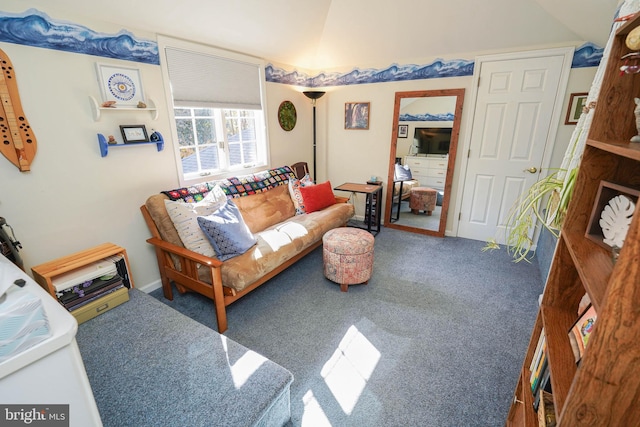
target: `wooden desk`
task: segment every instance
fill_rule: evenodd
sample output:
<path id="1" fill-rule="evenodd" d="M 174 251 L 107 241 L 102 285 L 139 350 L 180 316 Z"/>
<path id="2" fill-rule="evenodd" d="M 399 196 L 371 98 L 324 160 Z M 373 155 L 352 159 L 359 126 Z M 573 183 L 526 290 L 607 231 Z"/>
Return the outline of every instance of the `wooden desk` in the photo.
<path id="1" fill-rule="evenodd" d="M 362 193 L 366 195 L 366 206 L 365 222 L 367 231 L 372 232 L 372 226 L 374 222 L 376 226 L 375 230 L 376 234 L 380 232 L 381 222 L 380 208 L 382 196 L 382 183 L 376 184 L 345 183 L 333 189 L 335 190 L 356 193 Z"/>

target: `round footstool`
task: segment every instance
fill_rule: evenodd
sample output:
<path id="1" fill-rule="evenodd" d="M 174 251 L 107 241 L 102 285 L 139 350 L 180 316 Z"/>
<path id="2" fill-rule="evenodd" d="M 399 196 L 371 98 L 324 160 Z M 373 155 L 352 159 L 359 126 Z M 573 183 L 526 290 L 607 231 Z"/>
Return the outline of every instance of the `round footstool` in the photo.
<path id="1" fill-rule="evenodd" d="M 342 292 L 347 292 L 349 284 L 367 284 L 371 276 L 373 266 L 374 244 L 374 238 L 369 232 L 356 228 L 341 227 L 328 231 L 323 237 L 323 252 L 324 274 L 326 278 L 339 284 Z"/>
<path id="2" fill-rule="evenodd" d="M 409 206 L 413 214 L 417 214 L 421 211 L 425 211 L 427 215 L 431 215 L 436 206 L 437 198 L 437 191 L 434 189 L 426 187 L 412 187 L 410 195 L 410 201 Z"/>

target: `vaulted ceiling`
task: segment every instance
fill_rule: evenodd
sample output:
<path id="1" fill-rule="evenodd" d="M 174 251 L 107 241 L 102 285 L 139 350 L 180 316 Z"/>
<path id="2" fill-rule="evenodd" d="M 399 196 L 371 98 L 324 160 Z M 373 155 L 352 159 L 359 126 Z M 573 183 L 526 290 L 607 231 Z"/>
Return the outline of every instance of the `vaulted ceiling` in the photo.
<path id="1" fill-rule="evenodd" d="M 607 39 L 618 0 L 316 0 L 115 0 L 97 2 L 84 0 L 29 0 L 21 3 L 47 13 L 52 19 L 78 22 L 85 15 L 93 21 L 105 21 L 133 31 L 137 29 L 200 42 L 261 57 L 269 61 L 312 70 L 324 70 L 345 67 L 417 63 L 436 57 L 472 59 L 472 55 L 482 52 L 513 51 L 544 45 L 591 41 L 603 47 Z"/>

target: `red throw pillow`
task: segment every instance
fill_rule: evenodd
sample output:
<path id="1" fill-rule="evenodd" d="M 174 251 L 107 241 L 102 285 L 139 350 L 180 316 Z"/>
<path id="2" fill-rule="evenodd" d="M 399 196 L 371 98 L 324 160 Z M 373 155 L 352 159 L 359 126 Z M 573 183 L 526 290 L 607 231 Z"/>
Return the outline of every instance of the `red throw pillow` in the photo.
<path id="1" fill-rule="evenodd" d="M 300 193 L 303 199 L 306 213 L 309 213 L 321 210 L 336 203 L 330 182 L 328 181 L 323 183 L 299 188 Z"/>

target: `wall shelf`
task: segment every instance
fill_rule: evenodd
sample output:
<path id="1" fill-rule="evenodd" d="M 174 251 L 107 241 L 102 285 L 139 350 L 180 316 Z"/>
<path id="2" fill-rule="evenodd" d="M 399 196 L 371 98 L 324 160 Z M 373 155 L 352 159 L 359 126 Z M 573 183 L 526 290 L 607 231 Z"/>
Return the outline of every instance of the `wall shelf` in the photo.
<path id="1" fill-rule="evenodd" d="M 106 157 L 110 148 L 133 147 L 143 145 L 149 145 L 151 144 L 156 145 L 158 152 L 162 151 L 164 147 L 164 140 L 162 136 L 159 132 L 155 131 L 150 136 L 151 141 L 147 142 L 133 143 L 125 144 L 121 143 L 115 144 L 108 144 L 107 139 L 103 134 L 97 134 L 101 157 Z"/>
<path id="2" fill-rule="evenodd" d="M 96 121 L 100 121 L 103 113 L 108 113 L 125 111 L 132 112 L 143 112 L 145 111 L 150 113 L 153 120 L 157 120 L 158 116 L 158 111 L 155 102 L 150 98 L 146 100 L 147 108 L 138 108 L 134 106 L 106 107 L 101 107 L 97 100 L 93 96 L 89 96 L 91 106 L 94 120 Z"/>

